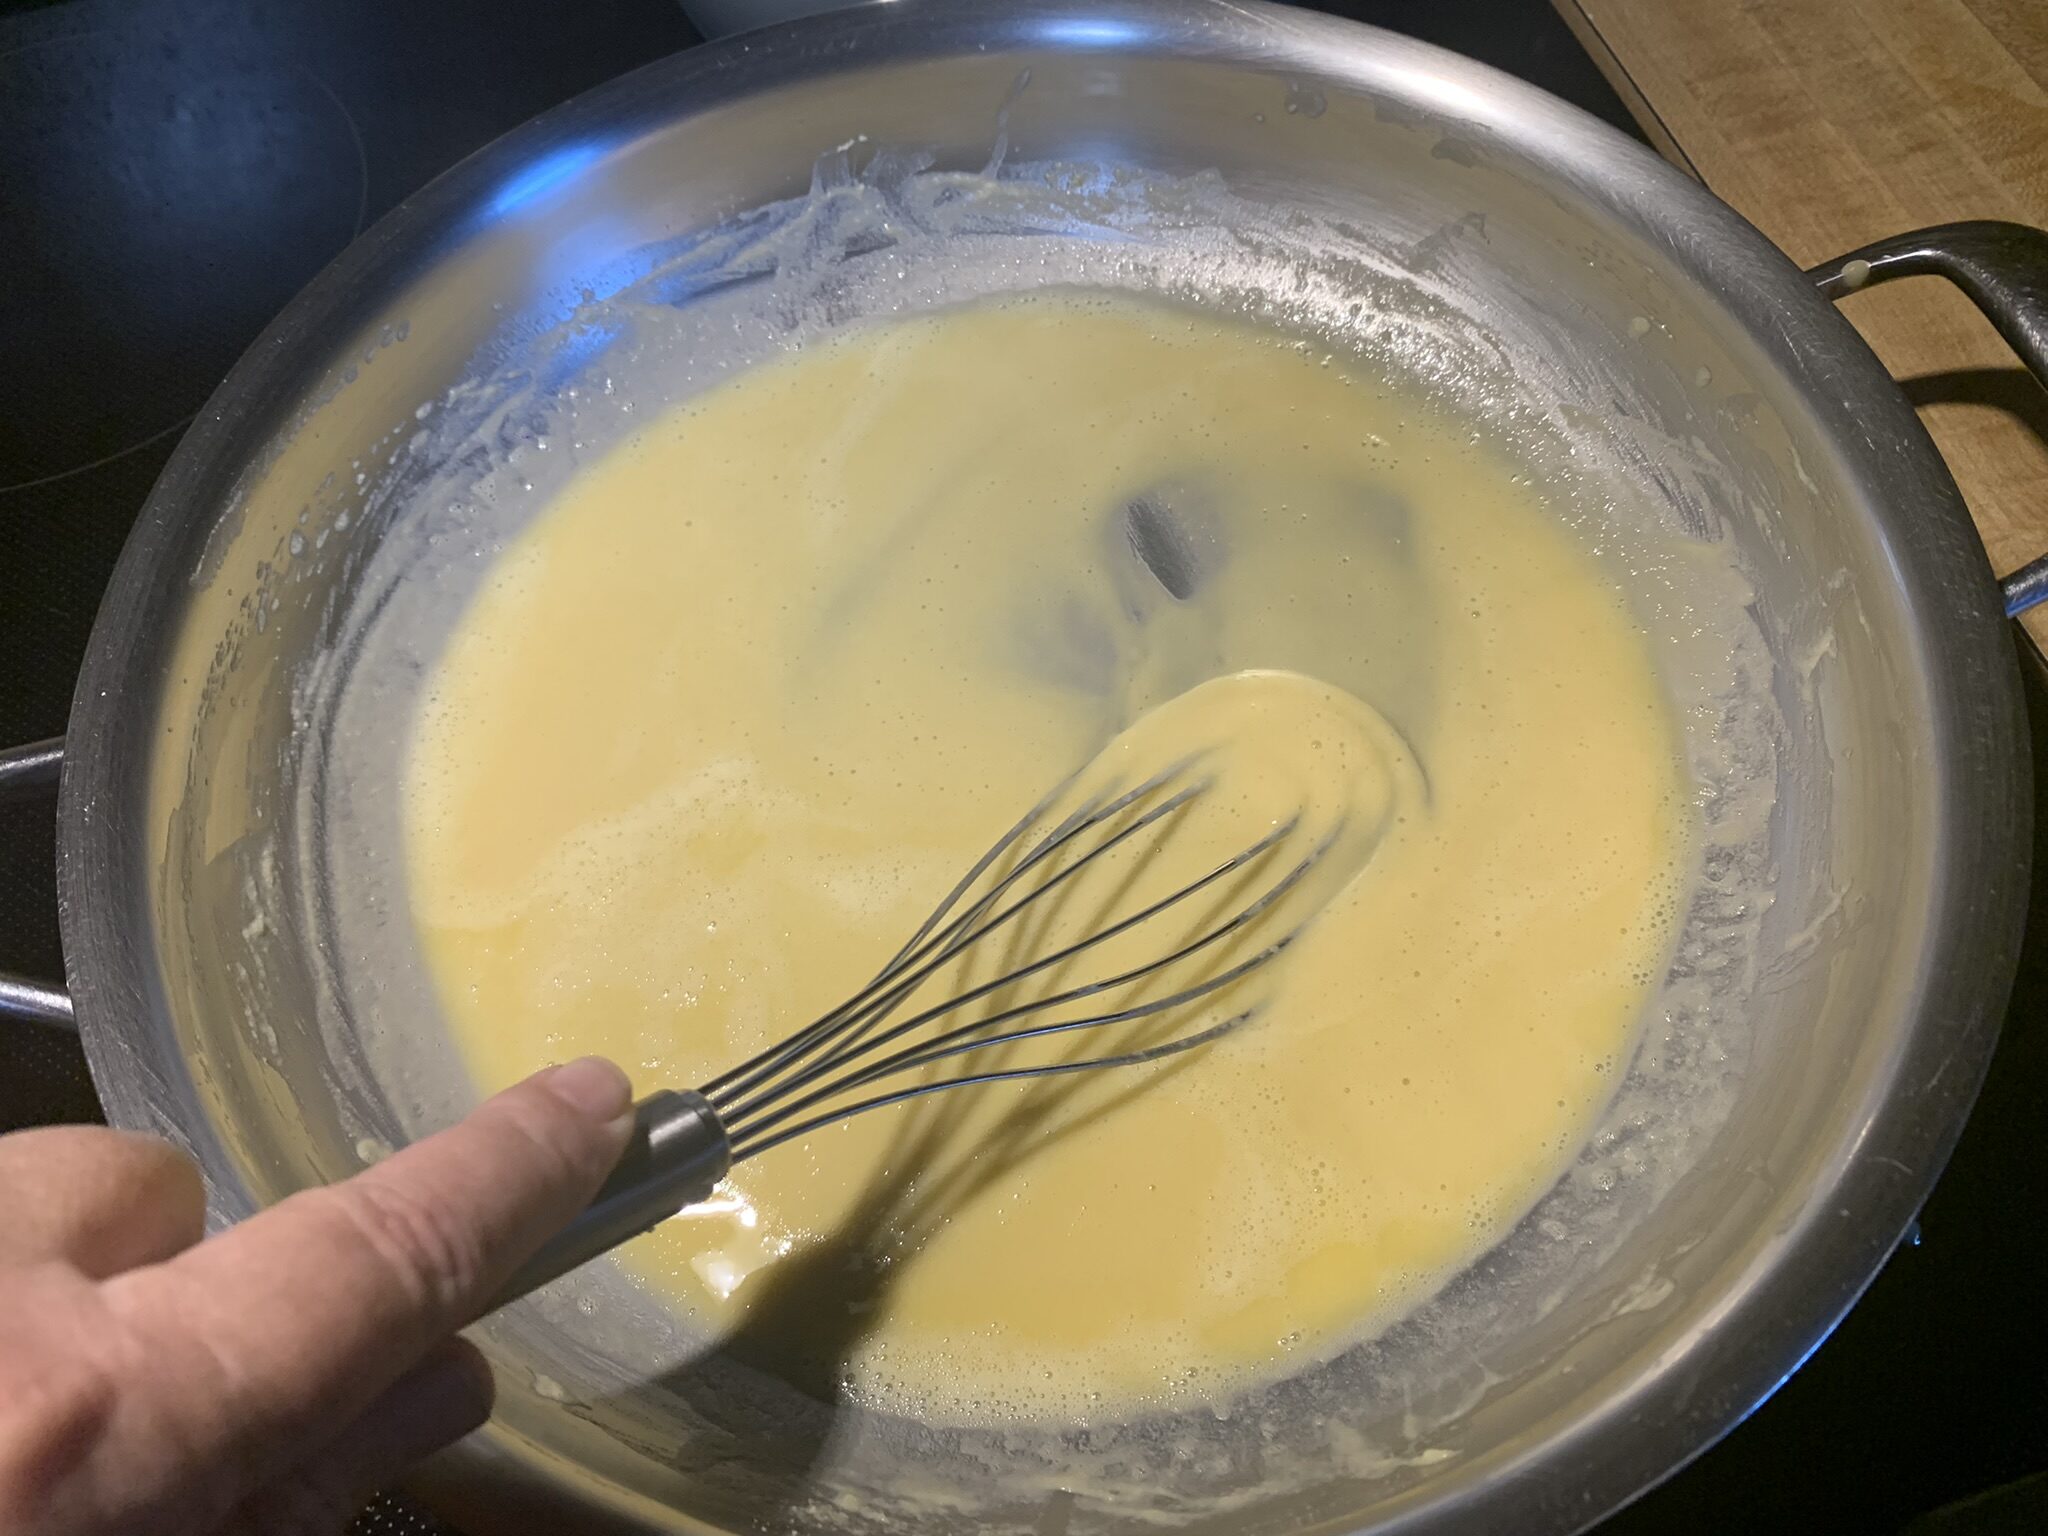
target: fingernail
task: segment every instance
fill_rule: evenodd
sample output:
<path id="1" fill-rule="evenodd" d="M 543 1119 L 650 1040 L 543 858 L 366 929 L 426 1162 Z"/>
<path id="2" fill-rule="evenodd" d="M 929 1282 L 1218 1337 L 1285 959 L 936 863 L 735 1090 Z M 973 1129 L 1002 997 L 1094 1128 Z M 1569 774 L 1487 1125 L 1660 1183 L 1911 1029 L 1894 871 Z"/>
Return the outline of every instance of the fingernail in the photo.
<path id="1" fill-rule="evenodd" d="M 617 1065 L 601 1057 L 586 1056 L 552 1068 L 542 1074 L 541 1083 L 561 1101 L 589 1119 L 609 1122 L 625 1115 L 632 1105 L 632 1087 L 626 1075 Z"/>

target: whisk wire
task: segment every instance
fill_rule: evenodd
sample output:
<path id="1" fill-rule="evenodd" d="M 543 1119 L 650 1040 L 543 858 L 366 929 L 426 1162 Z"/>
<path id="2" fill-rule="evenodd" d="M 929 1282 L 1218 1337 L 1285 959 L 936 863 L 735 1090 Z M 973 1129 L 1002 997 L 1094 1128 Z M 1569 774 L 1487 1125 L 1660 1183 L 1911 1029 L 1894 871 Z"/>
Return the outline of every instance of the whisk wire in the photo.
<path id="1" fill-rule="evenodd" d="M 1287 829 L 1283 828 L 1222 864 L 1208 874 L 1134 914 L 1102 928 L 1056 952 L 1050 953 L 959 993 L 897 1025 L 877 1037 L 856 1036 L 841 1041 L 814 1065 L 814 1070 L 826 1070 L 996 992 L 1054 968 L 1170 909 L 1240 868 L 1271 846 Z M 958 945 L 912 978 L 894 998 L 899 1001 L 961 949 L 1002 925 L 1049 889 L 1053 882 L 1048 881 L 980 928 L 964 936 Z M 1164 967 L 1189 951 L 1182 951 L 1113 980 L 1099 983 L 1083 991 L 1095 991 Z M 1113 842 L 1092 851 L 1063 873 L 1062 878 L 1111 848 Z"/>
<path id="2" fill-rule="evenodd" d="M 953 887 L 904 946 L 864 988 L 804 1028 L 707 1082 L 700 1090 L 710 1096 L 722 1091 L 743 1091 L 763 1067 L 802 1056 L 815 1038 L 837 1026 L 849 1012 L 863 1004 L 911 959 L 962 896 L 975 885 L 1000 856 L 1018 841 L 1071 784 L 1071 779 L 1058 786 L 1006 831 Z M 1099 797 L 1084 804 L 1053 832 L 1076 825 L 1099 803 Z"/>
<path id="3" fill-rule="evenodd" d="M 791 1037 L 704 1085 L 700 1091 L 723 1109 L 742 1110 L 751 1095 L 775 1091 L 772 1080 L 828 1044 L 851 1033 L 858 1040 L 955 955 L 1079 872 L 1084 866 L 1185 805 L 1209 786 L 1204 782 L 1188 786 L 1137 817 L 1089 852 L 1050 876 L 1001 914 L 978 927 L 971 926 L 1027 874 L 1071 843 L 1076 836 L 1109 821 L 1183 772 L 1184 761 L 1105 803 L 1097 796 L 1048 832 L 993 888 L 948 924 L 946 914 L 982 874 L 1030 827 L 1031 815 L 1004 835 L 942 902 L 911 943 L 860 992 Z"/>
<path id="4" fill-rule="evenodd" d="M 1043 971 L 1061 966 L 1089 949 L 1114 938 L 1163 913 L 1255 860 L 1292 829 L 1292 823 L 1277 829 L 1201 877 L 1139 911 L 1076 942 L 953 996 L 900 1022 L 878 1036 L 843 1043 L 813 1065 L 811 1075 L 822 1074 Z M 1177 963 L 1236 931 L 1313 862 L 1313 854 L 1277 887 L 1252 907 L 1173 952 L 1121 973 L 1042 997 L 948 1031 L 927 1044 L 942 1042 L 993 1028 L 1002 1022 L 1077 1000 L 1144 979 Z M 734 1116 L 743 1116 L 747 1105 L 734 1105 Z"/>
<path id="5" fill-rule="evenodd" d="M 906 1047 L 883 1060 L 845 1074 L 765 1114 L 728 1123 L 736 1149 L 807 1109 L 880 1080 L 960 1055 L 1024 1041 L 1133 1022 L 1185 1006 L 1234 983 L 1268 961 L 1286 945 L 1282 941 L 1228 969 L 1170 995 L 1118 1010 L 1011 1030 L 992 1038 L 966 1038 L 1097 992 L 1115 982 L 1094 985 L 1022 1005 L 941 1035 L 932 1041 Z M 1005 1070 L 1004 1077 L 1029 1077 L 1066 1063 L 1050 1063 Z"/>
<path id="6" fill-rule="evenodd" d="M 857 1023 L 850 1023 L 822 1066 L 864 1038 L 888 1014 L 961 951 L 1007 923 L 1097 859 L 1193 799 L 1205 786 L 1197 785 L 1183 791 L 1139 818 L 1047 879 L 986 922 L 971 926 L 1026 871 L 1022 865 L 1003 880 L 992 893 L 945 930 L 949 937 L 907 975 L 900 975 L 886 996 L 869 1005 Z M 948 1010 L 974 1000 L 1003 982 L 998 981 L 955 999 Z M 1056 956 L 1012 974 L 1013 981 L 1059 961 L 1064 956 Z M 1093 942 L 1112 936 L 1115 930 L 1102 932 Z M 1090 826 L 1100 824 L 1101 818 L 1091 818 Z"/>
<path id="7" fill-rule="evenodd" d="M 1065 948 L 928 1008 L 881 1033 L 835 1050 L 790 1081 L 730 1107 L 725 1118 L 736 1149 L 805 1110 L 889 1076 L 921 1068 L 954 1056 L 1039 1038 L 1126 1023 L 1187 1006 L 1238 981 L 1276 956 L 1299 934 L 1299 927 L 1237 964 L 1161 998 L 1115 1011 L 1004 1031 L 1007 1024 L 1145 980 L 1244 929 L 1296 885 L 1333 846 L 1342 828 L 1333 831 L 1251 903 L 1171 953 L 1120 973 L 1026 1001 L 903 1047 L 879 1060 L 830 1077 L 830 1073 L 934 1021 L 1152 919 L 1261 857 L 1297 827 L 1292 819 L 1205 874 L 1132 915 Z M 1013 1069 L 1010 1076 L 1042 1075 L 1052 1064 Z M 828 1075 L 822 1086 L 801 1091 Z"/>
<path id="8" fill-rule="evenodd" d="M 1238 1028 L 1258 1013 L 1254 1007 L 1191 1034 L 1146 1047 L 1090 1058 L 1002 1069 L 924 1082 L 838 1107 L 770 1135 L 761 1134 L 767 1127 L 757 1127 L 751 1139 L 735 1136 L 731 1160 L 736 1163 L 830 1125 L 870 1111 L 956 1088 L 1062 1075 L 1152 1062 L 1206 1045 Z"/>

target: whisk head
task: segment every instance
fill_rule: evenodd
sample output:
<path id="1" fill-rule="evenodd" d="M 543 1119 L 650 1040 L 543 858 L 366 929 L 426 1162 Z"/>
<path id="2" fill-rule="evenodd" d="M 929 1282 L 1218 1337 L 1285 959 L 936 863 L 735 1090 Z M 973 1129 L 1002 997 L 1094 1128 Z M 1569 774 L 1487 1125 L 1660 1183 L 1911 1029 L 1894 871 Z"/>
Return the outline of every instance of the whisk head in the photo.
<path id="1" fill-rule="evenodd" d="M 1244 1000 L 1244 982 L 1285 950 L 1319 906 L 1298 900 L 1309 877 L 1341 838 L 1342 825 L 1312 836 L 1295 813 L 1190 877 L 1145 881 L 1196 806 L 1218 786 L 1191 758 L 1134 786 L 1092 794 L 1067 811 L 1074 794 L 1065 785 L 1027 813 L 980 858 L 890 962 L 860 991 L 806 1027 L 700 1087 L 729 1134 L 734 1162 L 866 1111 L 958 1087 L 1086 1072 L 1155 1061 L 1209 1044 L 1254 1017 L 1260 1004 Z M 1012 1047 L 1102 1037 L 1115 1029 L 1115 1049 L 1020 1056 Z M 1097 908 L 1059 933 L 1056 914 L 1070 918 L 1092 902 Z M 929 1070 L 957 1061 L 972 1071 Z"/>

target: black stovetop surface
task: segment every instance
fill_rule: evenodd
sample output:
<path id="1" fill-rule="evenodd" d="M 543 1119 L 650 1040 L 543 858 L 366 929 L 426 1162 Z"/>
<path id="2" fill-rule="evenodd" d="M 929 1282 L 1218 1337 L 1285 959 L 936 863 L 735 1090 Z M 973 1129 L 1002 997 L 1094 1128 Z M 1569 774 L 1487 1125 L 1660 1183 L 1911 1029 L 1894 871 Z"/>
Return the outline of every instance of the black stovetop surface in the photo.
<path id="1" fill-rule="evenodd" d="M 0 746 L 60 733 L 99 597 L 131 522 L 195 410 L 272 315 L 369 222 L 462 155 L 578 91 L 696 41 L 674 0 L 429 0 L 0 1 Z M 2044 1284 L 2048 1056 L 2048 900 L 2037 899 L 2016 1003 L 1982 1100 L 1951 1166 L 1922 1216 L 1922 1241 L 1895 1256 L 1860 1306 L 1809 1363 L 1724 1443 L 1601 1529 L 1616 1536 L 1743 1531 L 1912 1532 L 2043 1530 L 2048 1289 Z M 1523 76 L 1633 132 L 1623 107 L 1543 0 L 1356 0 L 1319 6 L 1434 40 Z M 51 821 L 44 807 L 0 808 L 0 968 L 59 975 Z M 98 1114 L 75 1040 L 18 1028 L 0 1033 L 0 1129 Z M 390 1500 L 359 1524 L 361 1533 L 446 1530 Z M 2034 683 L 2037 775 L 2048 785 L 2048 696 Z"/>

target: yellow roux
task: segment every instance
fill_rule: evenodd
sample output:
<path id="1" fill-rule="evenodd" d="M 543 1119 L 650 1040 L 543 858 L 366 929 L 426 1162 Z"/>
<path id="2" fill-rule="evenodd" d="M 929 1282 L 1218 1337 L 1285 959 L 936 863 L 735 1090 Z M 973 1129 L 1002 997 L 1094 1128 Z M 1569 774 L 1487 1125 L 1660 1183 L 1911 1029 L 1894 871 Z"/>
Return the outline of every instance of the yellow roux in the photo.
<path id="1" fill-rule="evenodd" d="M 616 1057 L 644 1088 L 697 1084 L 860 987 L 998 832 L 1080 762 L 1141 773 L 1200 743 L 1217 785 L 1197 854 L 1252 838 L 1295 803 L 1346 821 L 1345 884 L 1265 978 L 1259 1017 L 1213 1045 L 1153 1066 L 938 1097 L 829 1129 L 743 1164 L 710 1201 L 630 1246 L 626 1261 L 703 1326 L 806 1384 L 940 1419 L 1087 1418 L 1216 1399 L 1386 1326 L 1500 1237 L 1558 1175 L 1608 1094 L 1665 956 L 1691 850 L 1676 728 L 1627 605 L 1506 464 L 1368 375 L 1273 334 L 1134 300 L 1045 296 L 870 327 L 739 377 L 656 423 L 584 474 L 499 563 L 430 682 L 408 766 L 407 825 L 413 910 L 451 1022 L 483 1089 L 584 1050 Z M 1172 598 L 1134 557 L 1122 511 L 1140 495 L 1173 509 L 1205 575 L 1189 601 Z"/>

